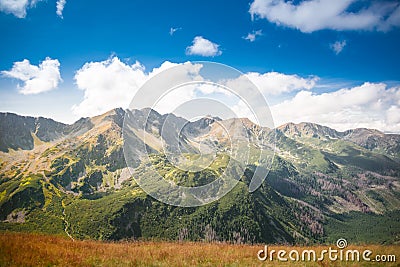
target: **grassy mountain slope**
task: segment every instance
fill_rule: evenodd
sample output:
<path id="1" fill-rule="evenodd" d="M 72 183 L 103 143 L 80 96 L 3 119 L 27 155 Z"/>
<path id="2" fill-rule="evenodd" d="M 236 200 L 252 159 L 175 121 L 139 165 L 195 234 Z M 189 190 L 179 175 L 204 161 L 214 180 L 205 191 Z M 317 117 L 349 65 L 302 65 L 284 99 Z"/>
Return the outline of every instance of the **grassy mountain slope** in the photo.
<path id="1" fill-rule="evenodd" d="M 222 120 L 218 118 L 205 118 L 193 123 L 175 116 L 162 115 L 149 109 L 128 111 L 116 109 L 102 115 L 91 118 L 82 119 L 71 125 L 66 125 L 42 118 L 38 119 L 10 114 L 1 114 L 0 145 L 0 229 L 9 229 L 21 231 L 37 231 L 70 235 L 75 238 L 89 238 L 105 240 L 115 240 L 129 238 L 153 238 L 179 240 L 218 240 L 236 243 L 255 242 L 287 243 L 304 242 L 322 242 L 329 240 L 343 229 L 347 229 L 346 235 L 353 236 L 361 226 L 374 225 L 384 217 L 399 221 L 400 199 L 400 166 L 398 154 L 398 135 L 386 135 L 370 129 L 364 137 L 361 130 L 338 132 L 327 127 L 309 123 L 284 125 L 274 130 L 262 128 L 244 119 Z M 234 136 L 239 150 L 246 146 L 250 148 L 250 160 L 236 187 L 220 200 L 197 208 L 182 208 L 162 204 L 144 193 L 137 185 L 126 165 L 123 150 L 123 134 L 129 134 L 135 161 L 133 173 L 135 178 L 148 177 L 145 166 L 151 162 L 165 179 L 183 186 L 203 185 L 218 178 L 229 160 L 238 160 L 229 156 L 228 141 L 221 125 Z M 184 171 L 172 165 L 162 153 L 162 144 L 172 151 L 182 146 L 189 163 L 198 158 L 200 149 L 217 149 L 219 155 L 211 165 L 199 172 Z M 399 241 L 400 229 L 397 223 L 382 219 L 391 231 L 381 231 L 378 236 L 365 234 L 361 240 L 394 243 Z M 253 194 L 247 191 L 256 164 L 270 168 L 269 174 L 260 188 Z M 144 146 L 151 153 L 150 162 L 141 156 L 139 146 Z M 131 127 L 124 133 L 122 129 L 124 119 L 128 118 Z M 271 166 L 266 159 L 274 154 L 275 158 Z M 168 131 L 164 133 L 160 130 L 165 121 Z M 260 152 L 260 148 L 264 148 L 261 160 L 257 157 Z"/>

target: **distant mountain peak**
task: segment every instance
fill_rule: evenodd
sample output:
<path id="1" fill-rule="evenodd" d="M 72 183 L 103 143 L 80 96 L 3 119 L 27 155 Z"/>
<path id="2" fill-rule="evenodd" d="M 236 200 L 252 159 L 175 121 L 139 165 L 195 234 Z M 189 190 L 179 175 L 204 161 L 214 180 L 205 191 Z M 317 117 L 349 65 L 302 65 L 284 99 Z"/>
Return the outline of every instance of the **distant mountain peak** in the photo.
<path id="1" fill-rule="evenodd" d="M 331 138 L 339 138 L 343 135 L 334 129 L 314 123 L 306 122 L 302 122 L 298 124 L 290 122 L 276 128 L 281 131 L 286 135 L 292 137 L 310 137 L 322 139 Z"/>
<path id="2" fill-rule="evenodd" d="M 316 138 L 321 140 L 336 139 L 340 139 L 351 142 L 369 150 L 382 151 L 393 157 L 398 157 L 400 150 L 400 135 L 396 134 L 386 134 L 376 129 L 360 128 L 352 129 L 342 132 L 337 131 L 331 128 L 314 123 L 306 122 L 299 123 L 297 124 L 290 122 L 276 128 L 283 133 L 283 134 L 291 138 Z"/>
<path id="3" fill-rule="evenodd" d="M 201 118 L 195 121 L 191 122 L 191 124 L 196 125 L 197 125 L 201 128 L 205 128 L 209 126 L 213 123 L 217 121 L 221 121 L 222 120 L 218 117 L 212 117 L 211 115 L 207 115 L 207 116 Z"/>
<path id="4" fill-rule="evenodd" d="M 382 136 L 386 135 L 382 132 L 376 129 L 362 128 L 357 128 L 353 129 L 345 131 L 346 135 L 352 134 L 353 135 L 378 135 Z"/>
<path id="5" fill-rule="evenodd" d="M 140 110 L 141 112 L 147 116 L 152 116 L 150 115 L 156 116 L 160 116 L 162 115 L 155 110 L 149 107 L 146 108 L 144 108 Z"/>
<path id="6" fill-rule="evenodd" d="M 209 115 L 192 122 L 172 114 L 161 114 L 150 108 L 127 110 L 116 108 L 100 115 L 89 118 L 83 118 L 70 125 L 61 123 L 48 118 L 23 116 L 12 113 L 0 113 L 0 150 L 5 152 L 9 149 L 16 149 L 31 150 L 34 146 L 33 133 L 40 141 L 47 142 L 84 134 L 94 128 L 98 129 L 96 133 L 108 131 L 121 131 L 125 117 L 127 113 L 131 122 L 139 129 L 146 125 L 146 131 L 159 137 L 161 127 L 165 123 L 170 124 L 169 130 L 175 132 L 184 127 L 184 133 L 194 136 L 209 134 L 221 137 L 226 129 L 229 133 L 234 133 L 235 137 L 246 138 L 259 134 L 264 128 L 258 125 L 247 118 L 236 118 L 224 119 Z M 400 150 L 400 134 L 386 134 L 375 129 L 359 128 L 340 132 L 329 127 L 309 122 L 294 123 L 290 122 L 275 128 L 286 136 L 293 139 L 302 138 L 315 138 L 321 140 L 327 140 L 340 139 L 351 142 L 370 150 L 384 151 L 392 156 L 398 155 Z M 168 133 L 162 133 L 163 137 L 167 139 Z"/>
<path id="7" fill-rule="evenodd" d="M 99 125 L 104 122 L 112 122 L 116 123 L 119 127 L 122 127 L 123 121 L 125 114 L 125 110 L 124 110 L 121 108 L 115 108 L 111 110 L 100 115 L 92 117 L 90 119 L 94 126 Z"/>

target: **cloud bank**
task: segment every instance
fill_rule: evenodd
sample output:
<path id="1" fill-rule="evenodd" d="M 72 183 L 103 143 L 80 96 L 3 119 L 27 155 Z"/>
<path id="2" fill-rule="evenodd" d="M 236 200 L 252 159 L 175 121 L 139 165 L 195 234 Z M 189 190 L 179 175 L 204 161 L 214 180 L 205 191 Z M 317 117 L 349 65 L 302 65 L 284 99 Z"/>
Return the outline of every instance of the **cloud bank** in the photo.
<path id="1" fill-rule="evenodd" d="M 365 83 L 353 87 L 329 90 L 323 93 L 319 91 L 325 80 L 315 76 L 302 77 L 298 75 L 275 72 L 269 72 L 263 73 L 251 72 L 246 75 L 259 89 L 269 102 L 277 103 L 270 107 L 276 126 L 289 122 L 314 122 L 340 130 L 345 130 L 358 127 L 374 128 L 388 132 L 400 132 L 400 86 L 389 86 L 384 83 Z M 124 63 L 117 57 L 113 57 L 107 60 L 99 62 L 89 62 L 76 72 L 75 79 L 78 88 L 84 91 L 84 99 L 72 108 L 74 114 L 81 116 L 92 116 L 100 114 L 116 107 L 127 108 L 138 89 L 150 78 L 164 70 L 177 65 L 177 63 L 165 62 L 159 67 L 146 72 L 142 64 L 138 62 L 131 65 Z M 177 106 L 198 96 L 194 87 L 187 87 L 168 95 L 158 105 L 156 109 L 162 113 L 169 112 Z M 220 87 L 210 86 L 203 86 L 196 89 L 203 94 L 216 94 L 228 100 L 224 103 L 231 103 L 232 110 L 240 117 L 249 117 L 254 121 L 245 104 L 240 101 L 232 102 L 232 95 L 222 91 Z M 223 81 L 222 85 L 234 88 L 239 88 L 241 94 L 246 92 L 246 88 L 240 88 L 241 84 L 245 84 L 242 80 L 245 76 L 232 80 Z M 199 75 L 200 66 L 191 70 L 190 75 Z"/>
<path id="2" fill-rule="evenodd" d="M 73 106 L 72 110 L 74 114 L 83 117 L 98 115 L 118 107 L 127 108 L 138 89 L 150 78 L 156 74 L 177 64 L 166 61 L 158 68 L 154 68 L 151 72 L 147 73 L 144 66 L 138 61 L 131 65 L 122 62 L 118 57 L 115 56 L 100 62 L 89 62 L 77 71 L 74 77 L 77 87 L 84 92 L 84 98 L 80 103 Z"/>
<path id="3" fill-rule="evenodd" d="M 304 122 L 314 122 L 329 126 L 338 130 L 345 130 L 358 127 L 373 128 L 389 132 L 400 132 L 400 86 L 387 88 L 389 87 L 383 83 L 367 83 L 351 88 L 346 88 L 327 93 L 319 94 L 315 92 L 307 91 L 300 91 L 292 98 L 276 105 L 272 106 L 272 111 L 276 126 L 288 122 L 293 122 L 297 123 Z"/>
<path id="4" fill-rule="evenodd" d="M 318 82 L 319 78 L 315 76 L 305 77 L 301 77 L 297 75 L 293 74 L 291 75 L 282 73 L 274 72 L 261 73 L 255 72 L 250 72 L 233 80 L 229 80 L 225 82 L 225 85 L 229 87 L 239 88 L 240 91 L 245 94 L 247 89 L 245 87 L 247 78 L 251 80 L 251 82 L 255 84 L 264 96 L 276 96 L 296 91 L 303 90 L 309 90 L 315 87 L 317 82 Z"/>
<path id="5" fill-rule="evenodd" d="M 387 31 L 394 27 L 400 27 L 400 3 L 397 1 L 374 1 L 352 0 L 308 0 L 300 1 L 270 0 L 254 0 L 250 6 L 249 12 L 253 19 L 257 17 L 262 19 L 266 19 L 272 23 L 296 29 L 308 33 L 324 29 L 337 30 L 372 30 Z M 355 8 L 358 4 L 362 8 Z"/>

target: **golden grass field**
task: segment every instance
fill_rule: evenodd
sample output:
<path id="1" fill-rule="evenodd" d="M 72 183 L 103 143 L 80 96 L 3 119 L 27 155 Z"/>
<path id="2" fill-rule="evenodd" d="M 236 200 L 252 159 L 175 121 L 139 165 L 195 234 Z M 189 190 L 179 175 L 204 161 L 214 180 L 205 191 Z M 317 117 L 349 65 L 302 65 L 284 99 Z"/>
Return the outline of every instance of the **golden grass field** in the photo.
<path id="1" fill-rule="evenodd" d="M 0 266 L 170 266 L 300 266 L 400 266 L 400 245 L 382 246 L 377 245 L 365 246 L 349 246 L 349 250 L 357 248 L 361 250 L 368 248 L 376 254 L 395 254 L 397 262 L 376 264 L 363 262 L 349 263 L 331 262 L 326 259 L 322 262 L 292 262 L 280 263 L 276 260 L 272 263 L 267 261 L 262 262 L 257 259 L 257 253 L 264 245 L 237 245 L 213 243 L 191 242 L 178 243 L 174 242 L 153 242 L 149 241 L 121 242 L 77 241 L 73 241 L 65 237 L 46 235 L 4 232 L 0 236 Z M 326 246 L 304 247 L 272 246 L 268 249 L 284 249 L 288 250 L 295 249 L 299 251 L 312 248 L 319 252 Z"/>

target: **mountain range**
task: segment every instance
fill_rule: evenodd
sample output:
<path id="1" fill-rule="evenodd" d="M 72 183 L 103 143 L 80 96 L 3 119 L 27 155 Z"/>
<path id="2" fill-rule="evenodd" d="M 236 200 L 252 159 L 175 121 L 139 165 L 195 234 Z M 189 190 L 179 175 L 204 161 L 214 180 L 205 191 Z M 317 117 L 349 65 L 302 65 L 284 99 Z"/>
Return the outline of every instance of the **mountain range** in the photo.
<path id="1" fill-rule="evenodd" d="M 0 112 L 0 230 L 40 232 L 67 235 L 72 238 L 109 240 L 132 239 L 149 239 L 225 241 L 236 243 L 256 242 L 277 243 L 320 243 L 333 241 L 340 237 L 345 237 L 352 242 L 396 243 L 400 241 L 400 135 L 383 133 L 377 130 L 360 128 L 342 132 L 314 123 L 288 123 L 273 129 L 262 127 L 245 118 L 223 119 L 210 116 L 192 122 L 172 114 L 160 114 L 151 109 L 125 110 L 119 108 L 91 118 L 83 118 L 70 125 L 43 118 L 36 118 Z M 241 163 L 245 146 L 248 152 L 243 170 L 234 189 L 217 201 L 197 207 L 180 207 L 163 204 L 147 194 L 138 186 L 137 180 L 151 175 L 147 167 L 149 163 L 169 182 L 184 186 L 204 185 L 218 178 L 230 160 Z M 215 151 L 212 163 L 199 170 L 187 170 L 177 167 L 170 154 L 182 153 L 188 160 L 182 164 L 187 167 L 202 155 Z M 256 191 L 248 192 L 256 167 L 269 168 L 269 173 Z M 128 138 L 130 154 L 128 167 L 125 160 L 124 147 Z M 144 157 L 143 146 L 150 156 Z M 374 227 L 374 231 L 364 231 L 369 227 Z"/>

